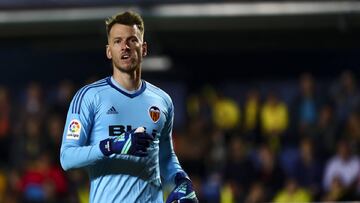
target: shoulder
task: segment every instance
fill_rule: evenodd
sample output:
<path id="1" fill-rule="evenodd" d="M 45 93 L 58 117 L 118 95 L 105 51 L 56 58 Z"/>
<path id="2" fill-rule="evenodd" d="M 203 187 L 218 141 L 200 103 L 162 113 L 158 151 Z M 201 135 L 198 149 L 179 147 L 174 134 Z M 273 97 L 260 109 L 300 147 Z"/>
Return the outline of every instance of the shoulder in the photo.
<path id="1" fill-rule="evenodd" d="M 145 80 L 147 90 L 160 97 L 165 101 L 167 105 L 171 107 L 172 105 L 172 100 L 170 96 L 165 91 L 154 85 L 146 81 Z"/>
<path id="2" fill-rule="evenodd" d="M 72 101 L 73 111 L 79 111 L 80 107 L 82 103 L 90 104 L 93 103 L 94 99 L 96 98 L 96 94 L 104 89 L 108 88 L 109 84 L 108 86 L 107 78 L 106 78 L 99 80 L 90 84 L 86 85 L 79 89 L 75 95 L 74 96 Z"/>
<path id="3" fill-rule="evenodd" d="M 109 86 L 107 80 L 107 78 L 103 78 L 103 79 L 97 81 L 90 84 L 86 85 L 79 89 L 75 96 L 76 97 L 91 97 L 95 96 L 95 94 L 104 89 L 105 89 Z"/>

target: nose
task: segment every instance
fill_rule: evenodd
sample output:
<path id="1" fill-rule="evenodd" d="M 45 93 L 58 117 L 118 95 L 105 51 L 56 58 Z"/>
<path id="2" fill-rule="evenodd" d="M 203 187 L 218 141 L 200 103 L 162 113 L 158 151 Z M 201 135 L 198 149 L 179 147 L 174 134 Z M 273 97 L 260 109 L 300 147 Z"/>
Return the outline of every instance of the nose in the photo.
<path id="1" fill-rule="evenodd" d="M 128 41 L 125 40 L 121 42 L 121 50 L 126 50 L 130 49 L 128 42 Z"/>

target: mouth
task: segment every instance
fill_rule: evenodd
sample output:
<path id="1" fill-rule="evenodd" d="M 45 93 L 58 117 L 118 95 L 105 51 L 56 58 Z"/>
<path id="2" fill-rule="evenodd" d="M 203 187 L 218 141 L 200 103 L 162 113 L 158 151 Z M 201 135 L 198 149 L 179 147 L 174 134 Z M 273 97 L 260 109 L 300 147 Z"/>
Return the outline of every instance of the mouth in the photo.
<path id="1" fill-rule="evenodd" d="M 130 59 L 131 55 L 129 53 L 125 53 L 121 55 L 121 60 L 126 60 Z"/>

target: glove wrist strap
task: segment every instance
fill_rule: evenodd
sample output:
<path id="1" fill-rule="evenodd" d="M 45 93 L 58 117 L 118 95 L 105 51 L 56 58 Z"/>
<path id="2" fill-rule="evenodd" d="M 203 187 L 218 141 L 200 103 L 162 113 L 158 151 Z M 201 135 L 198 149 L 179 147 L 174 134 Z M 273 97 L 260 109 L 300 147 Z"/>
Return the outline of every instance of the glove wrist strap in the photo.
<path id="1" fill-rule="evenodd" d="M 111 147 L 111 139 L 107 139 L 100 141 L 100 142 L 99 146 L 102 153 L 106 156 L 109 156 L 114 153 L 112 152 Z"/>
<path id="2" fill-rule="evenodd" d="M 191 181 L 187 174 L 184 172 L 180 172 L 176 173 L 174 180 L 175 180 L 175 184 L 177 185 L 184 181 L 189 181 L 191 184 Z"/>

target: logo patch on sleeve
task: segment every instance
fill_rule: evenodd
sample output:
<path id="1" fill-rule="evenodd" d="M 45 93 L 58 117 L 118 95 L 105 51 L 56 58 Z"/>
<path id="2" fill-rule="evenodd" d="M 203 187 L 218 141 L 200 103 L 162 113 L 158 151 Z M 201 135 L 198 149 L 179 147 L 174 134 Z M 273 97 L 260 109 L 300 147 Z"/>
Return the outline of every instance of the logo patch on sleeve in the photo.
<path id="1" fill-rule="evenodd" d="M 80 136 L 81 128 L 81 124 L 79 120 L 75 119 L 72 119 L 70 123 L 68 129 L 66 139 L 77 140 L 79 140 Z"/>

